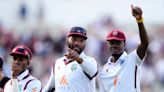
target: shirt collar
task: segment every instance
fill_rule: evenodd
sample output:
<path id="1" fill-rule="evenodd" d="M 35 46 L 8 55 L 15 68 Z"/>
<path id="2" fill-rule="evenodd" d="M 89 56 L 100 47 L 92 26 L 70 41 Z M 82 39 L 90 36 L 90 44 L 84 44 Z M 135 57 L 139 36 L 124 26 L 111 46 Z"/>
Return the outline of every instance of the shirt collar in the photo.
<path id="1" fill-rule="evenodd" d="M 27 69 L 19 75 L 17 77 L 18 80 L 22 80 L 23 79 L 27 76 L 29 75 L 29 70 Z"/>
<path id="2" fill-rule="evenodd" d="M 85 57 L 86 57 L 86 56 L 84 52 L 80 52 L 82 53 L 78 56 L 82 58 Z"/>
<path id="3" fill-rule="evenodd" d="M 116 62 L 117 63 L 121 62 L 119 61 L 124 61 L 124 60 L 127 55 L 128 54 L 124 51 L 123 53 Z M 111 62 L 112 64 L 111 59 L 112 57 L 110 56 L 108 60 L 109 65 Z"/>

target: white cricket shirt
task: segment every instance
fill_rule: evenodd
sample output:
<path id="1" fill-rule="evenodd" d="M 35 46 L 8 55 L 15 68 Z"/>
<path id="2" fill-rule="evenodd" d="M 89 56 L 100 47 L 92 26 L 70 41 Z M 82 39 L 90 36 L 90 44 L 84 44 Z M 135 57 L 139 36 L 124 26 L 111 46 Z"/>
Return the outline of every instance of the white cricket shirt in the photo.
<path id="1" fill-rule="evenodd" d="M 105 65 L 100 68 L 98 75 L 100 89 L 99 92 L 140 92 L 140 76 L 139 74 L 140 68 L 142 61 L 137 54 L 135 49 L 135 51 L 134 51 L 127 55 L 127 53 L 125 52 L 121 55 L 119 59 L 114 63 L 111 62 L 111 57 L 109 57 L 108 61 Z M 135 79 L 137 84 L 136 85 L 136 89 L 135 86 Z M 137 66 L 137 71 L 136 69 Z M 136 70 L 136 75 L 135 73 Z"/>
<path id="2" fill-rule="evenodd" d="M 29 70 L 26 70 L 18 76 L 17 79 L 11 79 L 5 84 L 4 88 L 4 92 L 41 92 L 41 82 L 40 81 L 29 74 Z"/>
<path id="3" fill-rule="evenodd" d="M 90 78 L 95 76 L 97 72 L 97 64 L 94 58 L 87 56 L 82 52 L 80 55 L 80 56 L 83 60 L 83 63 L 81 64 L 77 63 L 79 62 L 74 61 L 70 63 L 66 64 L 69 61 L 65 56 L 57 60 L 56 61 L 53 70 L 55 72 L 52 72 L 50 77 L 49 81 L 43 91 L 44 92 L 46 92 L 53 87 L 55 87 L 55 91 L 58 92 L 95 92 L 95 78 L 91 79 L 90 80 L 87 76 L 91 77 Z"/>

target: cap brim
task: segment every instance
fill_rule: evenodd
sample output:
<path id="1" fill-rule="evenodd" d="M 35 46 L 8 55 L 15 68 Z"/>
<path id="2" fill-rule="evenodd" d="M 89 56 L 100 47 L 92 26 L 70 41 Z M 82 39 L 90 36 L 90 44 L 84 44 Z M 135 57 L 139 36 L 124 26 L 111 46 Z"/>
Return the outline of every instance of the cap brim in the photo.
<path id="1" fill-rule="evenodd" d="M 124 41 L 126 40 L 124 39 L 117 38 L 115 37 L 111 37 L 113 38 L 108 38 L 107 41 L 113 40 Z"/>
<path id="2" fill-rule="evenodd" d="M 22 56 L 29 57 L 19 52 L 14 52 L 16 53 L 10 53 L 11 56 L 20 55 Z"/>
<path id="3" fill-rule="evenodd" d="M 86 35 L 84 35 L 80 33 L 70 33 L 69 32 L 68 37 L 71 36 L 77 36 L 81 37 L 85 39 L 87 39 Z"/>

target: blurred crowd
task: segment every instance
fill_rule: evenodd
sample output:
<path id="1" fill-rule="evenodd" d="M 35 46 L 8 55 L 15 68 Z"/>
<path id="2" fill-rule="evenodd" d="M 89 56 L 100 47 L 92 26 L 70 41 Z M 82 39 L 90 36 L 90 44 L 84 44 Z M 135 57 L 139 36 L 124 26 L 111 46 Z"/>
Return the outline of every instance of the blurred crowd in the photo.
<path id="1" fill-rule="evenodd" d="M 11 68 L 10 66 L 11 62 L 11 58 L 9 55 L 10 52 L 13 47 L 19 44 L 24 44 L 28 46 L 32 51 L 33 53 L 33 57 L 29 69 L 34 76 L 41 80 L 43 87 L 44 87 L 47 82 L 50 75 L 51 69 L 51 67 L 57 58 L 63 55 L 66 51 L 66 47 L 65 42 L 67 34 L 67 33 L 70 29 L 69 28 L 64 26 L 65 25 L 49 25 L 44 23 L 44 21 L 40 20 L 35 24 L 29 24 L 31 23 L 26 20 L 26 9 L 23 5 L 20 11 L 20 19 L 19 23 L 15 25 L 11 28 L 8 28 L 4 27 L 4 23 L 0 21 L 0 56 L 3 57 L 4 61 L 3 71 L 5 76 L 9 76 L 10 78 L 11 70 L 10 72 Z M 103 16 L 103 17 L 92 22 L 88 24 L 84 27 L 87 29 L 87 33 L 88 37 L 86 46 L 85 51 L 88 55 L 95 57 L 96 60 L 98 64 L 98 66 L 100 66 L 106 63 L 109 56 L 109 53 L 107 48 L 106 39 L 107 34 L 111 29 L 116 28 L 123 30 L 125 33 L 127 38 L 126 43 L 127 44 L 126 51 L 130 52 L 135 49 L 140 42 L 139 36 L 138 35 L 138 31 L 137 24 L 132 26 L 131 24 L 120 25 L 115 23 L 112 17 L 108 16 Z M 148 23 L 147 25 L 146 23 L 146 28 L 149 35 L 150 41 L 149 49 L 145 61 L 142 66 L 141 83 L 141 87 L 143 92 L 163 92 L 164 88 L 164 32 L 164 25 L 160 24 L 158 24 Z"/>

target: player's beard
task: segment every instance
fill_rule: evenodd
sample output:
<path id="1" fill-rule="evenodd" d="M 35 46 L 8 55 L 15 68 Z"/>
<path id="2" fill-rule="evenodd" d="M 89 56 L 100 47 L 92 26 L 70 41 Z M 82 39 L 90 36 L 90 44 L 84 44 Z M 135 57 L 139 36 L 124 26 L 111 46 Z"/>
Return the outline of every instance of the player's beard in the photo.
<path id="1" fill-rule="evenodd" d="M 80 53 L 84 50 L 85 46 L 79 46 L 71 44 L 68 42 L 67 43 L 69 48 L 76 51 L 77 53 L 82 54 Z"/>

